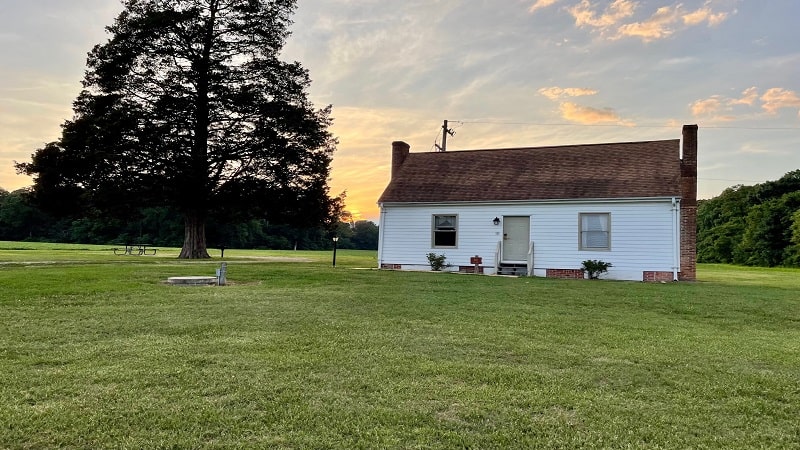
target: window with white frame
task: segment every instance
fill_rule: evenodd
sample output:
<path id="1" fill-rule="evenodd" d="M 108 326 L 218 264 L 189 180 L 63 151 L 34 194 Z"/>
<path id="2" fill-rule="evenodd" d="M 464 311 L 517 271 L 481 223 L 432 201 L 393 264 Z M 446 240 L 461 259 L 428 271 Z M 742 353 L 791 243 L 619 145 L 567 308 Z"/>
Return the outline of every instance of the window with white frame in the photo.
<path id="1" fill-rule="evenodd" d="M 434 215 L 433 218 L 432 241 L 433 247 L 438 248 L 452 248 L 457 246 L 457 215 Z"/>
<path id="2" fill-rule="evenodd" d="M 580 237 L 579 246 L 581 250 L 610 250 L 610 213 L 579 213 L 580 231 Z"/>

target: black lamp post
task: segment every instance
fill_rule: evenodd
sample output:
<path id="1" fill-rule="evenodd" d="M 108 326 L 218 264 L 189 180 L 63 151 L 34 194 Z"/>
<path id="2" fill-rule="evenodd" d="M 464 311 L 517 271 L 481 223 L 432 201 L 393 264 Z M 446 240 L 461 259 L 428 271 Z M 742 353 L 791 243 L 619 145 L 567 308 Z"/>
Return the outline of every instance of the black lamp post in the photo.
<path id="1" fill-rule="evenodd" d="M 336 265 L 336 259 L 337 243 L 339 239 L 337 235 L 332 238 L 333 242 L 333 259 L 332 264 L 334 268 Z"/>

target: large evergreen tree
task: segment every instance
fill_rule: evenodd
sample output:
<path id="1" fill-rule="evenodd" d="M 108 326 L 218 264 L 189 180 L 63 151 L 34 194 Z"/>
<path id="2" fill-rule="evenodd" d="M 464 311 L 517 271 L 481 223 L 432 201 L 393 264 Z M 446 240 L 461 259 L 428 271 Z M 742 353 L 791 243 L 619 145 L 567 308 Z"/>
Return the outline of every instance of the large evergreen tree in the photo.
<path id="1" fill-rule="evenodd" d="M 279 58 L 295 6 L 295 0 L 124 0 L 124 10 L 107 30 L 112 38 L 90 51 L 82 91 L 74 103 L 74 118 L 63 125 L 62 138 L 33 153 L 31 162 L 17 165 L 19 171 L 35 176 L 34 193 L 43 205 L 72 209 L 87 206 L 122 215 L 136 207 L 168 205 L 184 215 L 185 233 L 181 258 L 206 258 L 205 223 L 211 213 L 237 219 L 255 216 L 279 222 L 314 226 L 329 218 L 340 205 L 329 197 L 327 183 L 330 161 L 336 143 L 329 131 L 330 107 L 316 111 L 307 98 L 308 75 L 298 62 L 285 62 Z"/>

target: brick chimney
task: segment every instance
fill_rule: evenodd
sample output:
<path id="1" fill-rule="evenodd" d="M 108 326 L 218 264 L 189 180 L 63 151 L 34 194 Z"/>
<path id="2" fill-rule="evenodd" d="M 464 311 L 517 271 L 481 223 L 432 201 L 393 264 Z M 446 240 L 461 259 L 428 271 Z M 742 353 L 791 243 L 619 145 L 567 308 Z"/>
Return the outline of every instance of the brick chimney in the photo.
<path id="1" fill-rule="evenodd" d="M 410 148 L 409 144 L 402 141 L 394 141 L 392 144 L 391 179 L 393 179 L 398 171 L 399 171 L 402 165 L 409 154 Z"/>
<path id="2" fill-rule="evenodd" d="M 698 125 L 684 125 L 682 132 L 682 155 L 680 163 L 681 173 L 680 183 L 681 199 L 681 226 L 680 263 L 681 269 L 679 275 L 680 280 L 692 281 L 696 280 L 696 244 L 697 222 L 697 137 Z"/>

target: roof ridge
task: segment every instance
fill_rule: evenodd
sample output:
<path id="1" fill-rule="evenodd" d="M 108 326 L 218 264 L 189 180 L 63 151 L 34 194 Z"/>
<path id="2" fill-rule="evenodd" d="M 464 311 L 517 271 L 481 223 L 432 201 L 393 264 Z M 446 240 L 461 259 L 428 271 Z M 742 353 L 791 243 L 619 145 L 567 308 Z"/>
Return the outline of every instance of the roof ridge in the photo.
<path id="1" fill-rule="evenodd" d="M 635 145 L 659 143 L 666 143 L 679 142 L 681 139 L 667 139 L 663 140 L 654 140 L 640 141 L 618 142 L 597 143 L 577 144 L 550 145 L 533 147 L 505 147 L 495 148 L 473 149 L 466 149 L 450 150 L 444 151 L 412 152 L 409 154 L 433 154 L 462 153 L 469 153 L 489 151 L 531 150 L 544 149 L 572 148 L 579 147 L 613 146 L 628 145 Z"/>

